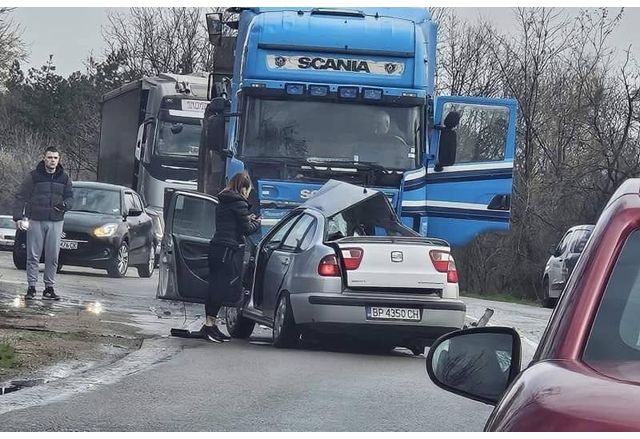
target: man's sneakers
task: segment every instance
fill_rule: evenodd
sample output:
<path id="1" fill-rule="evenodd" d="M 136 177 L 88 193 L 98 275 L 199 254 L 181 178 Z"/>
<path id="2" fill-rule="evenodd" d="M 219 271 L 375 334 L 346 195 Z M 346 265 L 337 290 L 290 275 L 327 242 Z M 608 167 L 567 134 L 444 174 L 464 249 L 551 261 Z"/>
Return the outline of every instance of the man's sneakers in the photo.
<path id="1" fill-rule="evenodd" d="M 201 330 L 205 338 L 212 342 L 216 343 L 220 343 L 231 340 L 231 338 L 222 333 L 216 326 L 208 326 L 204 325 Z"/>
<path id="2" fill-rule="evenodd" d="M 49 286 L 44 289 L 43 294 L 43 299 L 46 300 L 60 300 L 60 296 L 56 295 L 54 291 L 53 287 Z M 35 291 L 34 289 L 34 293 L 35 295 Z"/>
<path id="3" fill-rule="evenodd" d="M 43 300 L 60 300 L 60 296 L 56 294 L 53 287 L 49 286 L 44 289 L 43 294 Z M 35 299 L 36 294 L 36 290 L 34 286 L 29 286 L 25 295 L 25 300 L 31 300 Z"/>

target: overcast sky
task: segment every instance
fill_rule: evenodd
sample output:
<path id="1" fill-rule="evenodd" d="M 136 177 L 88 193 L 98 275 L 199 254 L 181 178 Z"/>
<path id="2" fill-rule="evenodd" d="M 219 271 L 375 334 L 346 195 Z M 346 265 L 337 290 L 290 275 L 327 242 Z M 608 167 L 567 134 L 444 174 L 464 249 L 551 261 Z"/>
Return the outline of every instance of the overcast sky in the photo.
<path id="1" fill-rule="evenodd" d="M 18 8 L 12 13 L 15 20 L 23 28 L 23 39 L 27 44 L 30 55 L 24 66 L 25 72 L 30 67 L 39 67 L 47 61 L 49 54 L 53 54 L 58 74 L 65 76 L 76 70 L 84 70 L 84 61 L 92 52 L 94 56 L 103 57 L 105 46 L 100 28 L 107 23 L 107 8 L 49 8 L 33 7 L 31 8 Z M 613 36 L 611 43 L 622 50 L 631 44 L 634 48 L 633 52 L 637 58 L 640 53 L 640 32 L 638 28 L 640 21 L 640 8 L 625 8 L 624 18 Z M 497 26 L 511 31 L 514 27 L 513 9 L 505 8 L 456 8 L 458 15 L 469 20 L 474 20 L 480 17 L 488 18 Z M 618 8 L 611 10 L 612 14 L 617 13 Z M 569 12 L 578 10 L 569 8 Z"/>

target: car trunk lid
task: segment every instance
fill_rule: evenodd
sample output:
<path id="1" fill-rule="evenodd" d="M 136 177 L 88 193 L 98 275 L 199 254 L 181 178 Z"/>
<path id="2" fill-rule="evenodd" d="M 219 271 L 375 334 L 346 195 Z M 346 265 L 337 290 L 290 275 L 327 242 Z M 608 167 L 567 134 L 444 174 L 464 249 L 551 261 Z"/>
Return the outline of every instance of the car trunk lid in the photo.
<path id="1" fill-rule="evenodd" d="M 352 236 L 335 241 L 334 244 L 338 247 L 341 258 L 341 265 L 346 278 L 347 287 L 354 289 L 382 289 L 441 290 L 447 285 L 447 272 L 437 271 L 429 252 L 435 251 L 449 253 L 450 249 L 446 242 L 442 240 L 418 237 Z"/>

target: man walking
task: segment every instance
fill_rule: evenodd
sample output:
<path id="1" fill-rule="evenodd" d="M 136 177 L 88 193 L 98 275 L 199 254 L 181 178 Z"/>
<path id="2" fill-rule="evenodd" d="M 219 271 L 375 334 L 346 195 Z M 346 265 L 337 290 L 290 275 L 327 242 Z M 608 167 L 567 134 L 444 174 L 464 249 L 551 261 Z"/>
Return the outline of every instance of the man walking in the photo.
<path id="1" fill-rule="evenodd" d="M 71 206 L 73 199 L 72 183 L 70 178 L 59 163 L 60 159 L 60 152 L 54 147 L 48 147 L 45 151 L 43 159 L 25 178 L 15 198 L 13 218 L 18 229 L 27 231 L 27 260 L 26 267 L 28 287 L 25 299 L 34 299 L 36 292 L 35 287 L 37 283 L 39 263 L 43 248 L 45 253 L 45 262 L 43 299 L 56 300 L 61 298 L 54 292 L 55 276 L 58 265 L 58 258 L 62 235 L 64 214 Z"/>

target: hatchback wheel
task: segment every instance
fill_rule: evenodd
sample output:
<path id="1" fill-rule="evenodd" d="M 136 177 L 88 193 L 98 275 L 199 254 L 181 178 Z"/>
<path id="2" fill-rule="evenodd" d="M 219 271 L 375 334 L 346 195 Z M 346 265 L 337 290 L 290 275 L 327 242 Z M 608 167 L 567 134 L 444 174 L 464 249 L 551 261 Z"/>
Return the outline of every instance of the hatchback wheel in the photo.
<path id="1" fill-rule="evenodd" d="M 13 249 L 13 258 L 14 266 L 19 270 L 25 270 L 26 268 L 26 252 L 23 254 L 17 249 L 18 244 L 14 244 L 16 248 Z"/>
<path id="2" fill-rule="evenodd" d="M 117 278 L 121 278 L 125 276 L 127 272 L 129 263 L 129 247 L 127 242 L 123 241 L 114 256 L 109 262 L 107 267 L 107 271 L 110 277 Z"/>
<path id="3" fill-rule="evenodd" d="M 156 249 L 154 243 L 151 244 L 149 251 L 149 257 L 147 263 L 136 267 L 140 278 L 148 278 L 152 276 L 154 272 L 156 265 L 155 266 L 156 258 Z"/>
<path id="4" fill-rule="evenodd" d="M 281 348 L 295 347 L 300 337 L 300 330 L 295 322 L 288 294 L 284 292 L 280 297 L 276 309 L 274 317 L 273 336 L 273 346 Z"/>

